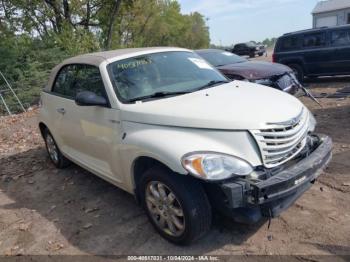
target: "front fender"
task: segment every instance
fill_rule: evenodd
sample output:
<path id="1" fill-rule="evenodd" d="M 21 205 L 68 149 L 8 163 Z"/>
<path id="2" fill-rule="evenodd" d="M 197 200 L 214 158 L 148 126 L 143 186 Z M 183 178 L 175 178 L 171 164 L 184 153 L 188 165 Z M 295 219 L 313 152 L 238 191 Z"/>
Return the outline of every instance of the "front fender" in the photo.
<path id="1" fill-rule="evenodd" d="M 128 187 L 133 188 L 133 164 L 136 159 L 143 156 L 152 158 L 162 163 L 178 174 L 184 175 L 188 173 L 183 167 L 181 163 L 182 156 L 187 153 L 197 151 L 208 151 L 225 153 L 239 157 L 246 160 L 253 166 L 260 165 L 261 161 L 259 151 L 254 139 L 247 131 L 239 131 L 203 129 L 176 127 L 144 124 L 131 122 L 123 122 L 123 129 L 125 132 L 125 136 L 120 147 L 123 166 L 123 170 L 125 175 L 125 181 L 127 181 Z"/>

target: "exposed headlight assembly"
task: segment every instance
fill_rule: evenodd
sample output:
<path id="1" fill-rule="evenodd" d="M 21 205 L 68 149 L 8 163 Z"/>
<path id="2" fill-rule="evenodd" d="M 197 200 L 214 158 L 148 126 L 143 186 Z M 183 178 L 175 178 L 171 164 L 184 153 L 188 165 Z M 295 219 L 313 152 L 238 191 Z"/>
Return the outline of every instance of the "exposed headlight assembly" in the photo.
<path id="1" fill-rule="evenodd" d="M 269 79 L 258 79 L 256 80 L 252 80 L 251 82 L 262 85 L 272 85 L 272 81 Z"/>
<path id="2" fill-rule="evenodd" d="M 185 169 L 192 175 L 198 178 L 206 180 L 220 180 L 228 178 L 235 176 L 244 176 L 248 175 L 253 171 L 253 167 L 249 163 L 242 159 L 229 155 L 219 153 L 211 152 L 195 152 L 184 155 L 182 159 L 182 164 Z"/>

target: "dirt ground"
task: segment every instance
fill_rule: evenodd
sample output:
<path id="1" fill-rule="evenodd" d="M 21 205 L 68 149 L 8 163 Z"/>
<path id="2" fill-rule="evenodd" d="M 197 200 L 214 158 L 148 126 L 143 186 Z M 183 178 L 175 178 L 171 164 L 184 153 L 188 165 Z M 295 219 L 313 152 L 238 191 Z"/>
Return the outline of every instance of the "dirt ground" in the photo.
<path id="1" fill-rule="evenodd" d="M 133 255 L 159 254 L 184 255 L 201 255 L 205 254 L 222 255 L 250 254 L 317 255 L 327 254 L 350 255 L 350 99 L 321 99 L 322 108 L 307 98 L 300 98 L 316 116 L 318 123 L 318 131 L 330 135 L 334 142 L 333 160 L 315 185 L 307 192 L 288 210 L 279 217 L 273 220 L 269 230 L 265 221 L 253 226 L 241 225 L 219 216 L 214 220 L 212 228 L 208 235 L 199 241 L 188 247 L 179 247 L 171 244 L 161 238 L 152 228 L 143 211 L 135 202 L 132 196 L 74 165 L 64 170 L 57 170 L 49 161 L 37 128 L 36 117 L 36 110 L 17 116 L 0 118 L 0 255 L 49 254 Z M 325 78 L 306 83 L 313 92 L 334 92 L 338 89 L 350 85 L 350 78 Z"/>

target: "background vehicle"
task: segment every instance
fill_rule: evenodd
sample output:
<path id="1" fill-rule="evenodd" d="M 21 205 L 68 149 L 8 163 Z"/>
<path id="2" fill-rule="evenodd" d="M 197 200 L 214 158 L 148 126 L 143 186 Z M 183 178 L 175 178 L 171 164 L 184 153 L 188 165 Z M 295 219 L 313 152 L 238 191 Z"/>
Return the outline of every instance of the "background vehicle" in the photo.
<path id="1" fill-rule="evenodd" d="M 257 44 L 258 51 L 258 55 L 261 56 L 265 54 L 267 52 L 266 47 L 265 45 L 261 44 Z"/>
<path id="2" fill-rule="evenodd" d="M 39 119 L 39 127 L 44 138 L 49 156 L 56 167 L 62 168 L 68 165 L 71 160 L 95 174 L 134 195 L 142 205 L 155 229 L 166 239 L 177 244 L 187 244 L 199 238 L 210 229 L 212 210 L 223 212 L 239 222 L 252 223 L 259 221 L 263 216 L 274 217 L 286 209 L 310 187 L 330 159 L 332 142 L 329 137 L 313 133 L 316 122 L 309 110 L 296 98 L 274 89 L 241 81 L 230 82 L 214 68 L 192 51 L 178 48 L 142 48 L 101 52 L 73 57 L 54 68 L 41 98 L 42 103 Z"/>
<path id="3" fill-rule="evenodd" d="M 247 80 L 251 82 L 268 86 L 287 92 L 291 94 L 296 94 L 299 88 L 300 84 L 296 78 L 292 69 L 281 64 L 259 61 L 251 61 L 231 53 L 217 49 L 203 49 L 201 50 L 196 50 L 197 55 L 198 54 L 214 66 L 221 72 L 230 79 L 235 80 Z"/>
<path id="4" fill-rule="evenodd" d="M 257 55 L 262 56 L 264 52 L 264 50 L 260 50 L 260 48 L 255 44 L 251 42 L 246 42 L 248 43 L 240 43 L 235 45 L 231 51 L 233 53 L 241 56 L 246 55 L 250 57 L 254 57 Z"/>
<path id="5" fill-rule="evenodd" d="M 310 77 L 325 76 L 346 75 L 350 74 L 350 26 L 328 27 L 320 28 L 301 31 L 285 34 L 278 39 L 274 49 L 273 60 L 275 62 L 287 65 L 295 71 L 299 80 L 302 80 L 305 76 Z"/>

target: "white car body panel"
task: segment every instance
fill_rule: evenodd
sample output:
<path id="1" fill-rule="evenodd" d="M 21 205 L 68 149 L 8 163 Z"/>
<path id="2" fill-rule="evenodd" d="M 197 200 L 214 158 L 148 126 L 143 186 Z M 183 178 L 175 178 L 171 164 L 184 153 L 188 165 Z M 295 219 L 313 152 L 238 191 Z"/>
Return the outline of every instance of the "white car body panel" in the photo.
<path id="1" fill-rule="evenodd" d="M 156 100 L 142 103 L 130 104 L 125 104 L 121 106 L 123 120 L 160 125 L 199 128 L 208 128 L 230 130 L 242 130 L 266 128 L 266 122 L 280 122 L 294 117 L 300 113 L 303 107 L 302 103 L 293 96 L 272 88 L 241 81 L 234 81 L 229 83 L 184 95 Z"/>

